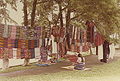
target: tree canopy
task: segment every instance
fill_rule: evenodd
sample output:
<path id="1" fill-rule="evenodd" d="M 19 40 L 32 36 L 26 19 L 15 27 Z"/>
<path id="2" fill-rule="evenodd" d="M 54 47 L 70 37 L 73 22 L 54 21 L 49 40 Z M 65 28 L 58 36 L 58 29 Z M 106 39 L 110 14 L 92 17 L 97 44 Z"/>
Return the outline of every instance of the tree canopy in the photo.
<path id="1" fill-rule="evenodd" d="M 119 37 L 120 37 L 120 17 L 120 4 L 119 6 L 120 0 L 21 0 L 21 1 L 25 6 L 23 7 L 24 13 L 26 16 L 24 15 L 25 20 L 28 22 L 28 25 L 37 25 L 44 26 L 49 27 L 47 26 L 55 25 L 64 26 L 69 28 L 70 25 L 73 25 L 78 27 L 85 28 L 85 26 L 84 25 L 87 20 L 92 21 L 94 21 L 98 32 L 99 32 L 104 35 L 107 39 L 110 39 L 109 36 L 116 33 L 118 38 Z M 7 11 L 6 7 L 5 9 L 6 4 L 10 4 L 13 9 L 16 10 L 16 0 L 1 0 L 0 3 L 0 8 L 1 6 L 0 13 L 2 19 L 5 18 L 5 14 L 8 14 Z M 7 15 L 7 18 L 10 19 L 9 15 Z"/>

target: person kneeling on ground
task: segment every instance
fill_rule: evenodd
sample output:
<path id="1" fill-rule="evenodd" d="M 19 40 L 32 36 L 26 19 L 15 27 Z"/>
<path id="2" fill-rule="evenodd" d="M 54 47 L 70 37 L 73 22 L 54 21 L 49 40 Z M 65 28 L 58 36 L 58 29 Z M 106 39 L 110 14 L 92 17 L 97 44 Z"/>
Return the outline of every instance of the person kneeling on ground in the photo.
<path id="1" fill-rule="evenodd" d="M 79 52 L 76 64 L 74 65 L 74 69 L 79 70 L 84 70 L 85 68 L 85 59 Z"/>

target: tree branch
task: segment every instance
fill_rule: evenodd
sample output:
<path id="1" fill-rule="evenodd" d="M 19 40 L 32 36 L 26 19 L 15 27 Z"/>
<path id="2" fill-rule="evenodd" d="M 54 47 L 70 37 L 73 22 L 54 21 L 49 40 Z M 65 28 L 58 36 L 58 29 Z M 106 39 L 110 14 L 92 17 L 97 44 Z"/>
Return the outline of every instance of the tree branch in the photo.
<path id="1" fill-rule="evenodd" d="M 36 3 L 39 4 L 45 3 L 50 1 L 51 0 L 47 0 L 38 2 Z"/>

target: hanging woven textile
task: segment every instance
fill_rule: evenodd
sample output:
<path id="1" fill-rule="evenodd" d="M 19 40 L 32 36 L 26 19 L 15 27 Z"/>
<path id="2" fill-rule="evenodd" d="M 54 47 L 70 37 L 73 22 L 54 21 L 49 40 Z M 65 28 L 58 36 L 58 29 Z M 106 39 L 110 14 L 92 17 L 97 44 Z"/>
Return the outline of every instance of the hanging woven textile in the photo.
<path id="1" fill-rule="evenodd" d="M 12 26 L 11 35 L 10 34 L 10 39 L 16 39 L 16 28 L 17 30 L 16 26 Z"/>
<path id="2" fill-rule="evenodd" d="M 4 48 L 4 38 L 2 37 L 0 37 L 0 48 Z"/>

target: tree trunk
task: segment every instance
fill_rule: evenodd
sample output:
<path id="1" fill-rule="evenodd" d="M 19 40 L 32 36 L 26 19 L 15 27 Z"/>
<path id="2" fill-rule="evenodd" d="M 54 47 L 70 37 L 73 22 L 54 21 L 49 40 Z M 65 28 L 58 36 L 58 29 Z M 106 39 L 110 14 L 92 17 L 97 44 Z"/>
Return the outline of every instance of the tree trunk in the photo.
<path id="1" fill-rule="evenodd" d="M 94 54 L 92 52 L 91 46 L 90 48 L 90 55 Z"/>
<path id="2" fill-rule="evenodd" d="M 36 10 L 37 0 L 34 0 L 32 9 L 31 18 L 31 27 L 33 27 L 35 23 L 34 20 L 35 22 L 35 14 Z"/>
<path id="3" fill-rule="evenodd" d="M 70 43 L 69 40 L 70 42 L 69 32 L 70 20 L 70 16 L 71 12 L 69 8 L 68 8 L 66 16 L 66 40 L 68 48 L 69 50 L 70 48 Z"/>
<path id="4" fill-rule="evenodd" d="M 23 4 L 24 6 L 23 5 L 24 15 L 24 26 L 28 26 L 28 18 L 27 5 L 27 0 L 24 0 Z M 23 66 L 27 66 L 29 63 L 29 59 L 24 59 L 24 63 Z"/>
<path id="5" fill-rule="evenodd" d="M 25 57 L 23 66 L 25 66 L 29 65 L 29 63 L 30 59 L 26 58 Z"/>
<path id="6" fill-rule="evenodd" d="M 98 55 L 98 46 L 96 46 L 96 55 Z"/>
<path id="7" fill-rule="evenodd" d="M 69 32 L 70 20 L 70 16 L 71 12 L 69 8 L 68 8 L 66 16 L 66 30 L 67 28 L 66 32 L 68 33 Z"/>
<path id="8" fill-rule="evenodd" d="M 63 27 L 63 19 L 62 8 L 61 3 L 57 4 L 59 5 L 59 9 L 60 19 L 60 27 Z"/>
<path id="9" fill-rule="evenodd" d="M 24 12 L 24 26 L 28 26 L 28 16 L 27 12 L 28 14 L 27 9 L 27 0 L 24 0 L 23 4 L 24 4 L 23 8 Z"/>

